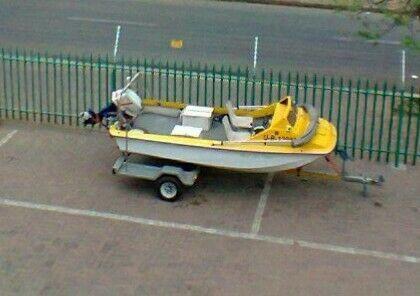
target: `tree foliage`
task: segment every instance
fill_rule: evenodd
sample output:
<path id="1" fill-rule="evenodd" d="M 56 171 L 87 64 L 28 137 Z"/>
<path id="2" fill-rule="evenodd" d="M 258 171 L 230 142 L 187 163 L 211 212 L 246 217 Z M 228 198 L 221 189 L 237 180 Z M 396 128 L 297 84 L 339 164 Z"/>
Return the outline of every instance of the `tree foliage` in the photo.
<path id="1" fill-rule="evenodd" d="M 377 40 L 381 38 L 396 28 L 401 28 L 403 33 L 401 42 L 404 46 L 420 50 L 420 43 L 418 31 L 420 12 L 420 0 L 335 0 L 338 7 L 351 12 L 361 21 L 362 27 L 358 32 L 358 35 L 366 39 Z M 385 17 L 380 19 L 373 17 L 369 13 L 365 13 L 370 11 L 380 13 Z"/>

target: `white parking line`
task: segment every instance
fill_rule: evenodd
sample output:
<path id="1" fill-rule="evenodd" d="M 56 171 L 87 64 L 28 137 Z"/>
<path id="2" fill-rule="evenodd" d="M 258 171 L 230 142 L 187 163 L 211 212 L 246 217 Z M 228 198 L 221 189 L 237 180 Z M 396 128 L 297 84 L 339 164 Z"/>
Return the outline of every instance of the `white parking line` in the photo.
<path id="1" fill-rule="evenodd" d="M 66 19 L 73 21 L 91 22 L 98 23 L 116 24 L 119 25 L 130 25 L 148 27 L 154 27 L 157 25 L 153 23 L 136 22 L 132 21 L 115 20 L 105 19 L 95 18 L 75 17 L 69 17 Z"/>
<path id="2" fill-rule="evenodd" d="M 274 175 L 273 173 L 269 173 L 265 182 L 263 190 L 261 194 L 259 203 L 256 211 L 251 229 L 251 233 L 253 234 L 257 234 L 259 232 L 263 214 L 264 212 L 267 201 L 270 191 L 272 182 Z"/>
<path id="3" fill-rule="evenodd" d="M 26 202 L 3 198 L 0 198 L 0 206 L 8 206 L 31 209 L 78 216 L 91 217 L 134 223 L 138 224 L 165 228 L 182 230 L 222 236 L 226 237 L 260 241 L 282 245 L 290 246 L 292 245 L 312 249 L 346 254 L 366 256 L 382 259 L 387 259 L 410 263 L 420 263 L 420 258 L 416 257 L 357 248 L 318 243 L 279 237 L 270 236 L 227 230 L 203 227 L 201 226 L 156 220 L 102 212 L 64 207 Z"/>
<path id="4" fill-rule="evenodd" d="M 17 132 L 17 130 L 13 130 L 0 140 L 0 147 L 7 143 Z"/>

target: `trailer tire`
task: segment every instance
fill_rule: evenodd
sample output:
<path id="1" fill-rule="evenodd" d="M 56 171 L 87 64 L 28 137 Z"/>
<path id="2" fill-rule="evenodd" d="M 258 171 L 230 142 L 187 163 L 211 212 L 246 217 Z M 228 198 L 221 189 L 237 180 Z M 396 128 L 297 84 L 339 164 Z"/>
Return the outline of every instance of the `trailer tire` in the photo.
<path id="1" fill-rule="evenodd" d="M 165 175 L 165 176 L 160 177 L 156 182 L 156 190 L 159 197 L 161 199 L 165 201 L 172 202 L 176 201 L 182 195 L 183 189 L 182 183 L 181 183 L 177 177 Z"/>

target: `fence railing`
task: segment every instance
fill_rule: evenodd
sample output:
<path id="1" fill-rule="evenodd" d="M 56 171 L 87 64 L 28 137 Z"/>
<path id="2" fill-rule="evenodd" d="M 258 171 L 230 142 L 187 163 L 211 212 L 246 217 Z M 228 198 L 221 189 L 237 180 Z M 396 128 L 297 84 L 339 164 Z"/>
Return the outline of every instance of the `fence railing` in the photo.
<path id="1" fill-rule="evenodd" d="M 1 50 L 0 54 L 0 117 L 50 122 L 73 125 L 79 125 L 78 113 L 88 108 L 99 109 L 109 103 L 111 91 L 124 85 L 126 78 L 140 71 L 140 77 L 133 86 L 143 98 L 155 98 L 161 100 L 182 102 L 201 105 L 222 106 L 227 100 L 231 100 L 237 105 L 259 105 L 271 103 L 286 95 L 294 96 L 297 103 L 310 103 L 319 109 L 320 115 L 336 125 L 338 133 L 338 147 L 347 150 L 353 157 L 388 162 L 416 164 L 418 156 L 420 97 L 413 87 L 409 90 L 401 90 L 393 86 L 388 86 L 386 82 L 381 84 L 358 80 L 356 81 L 324 77 L 326 76 L 276 73 L 263 70 L 253 73 L 247 69 L 188 64 L 166 63 L 144 60 L 111 62 L 108 57 L 82 58 L 66 55 L 51 56 L 46 54 Z"/>

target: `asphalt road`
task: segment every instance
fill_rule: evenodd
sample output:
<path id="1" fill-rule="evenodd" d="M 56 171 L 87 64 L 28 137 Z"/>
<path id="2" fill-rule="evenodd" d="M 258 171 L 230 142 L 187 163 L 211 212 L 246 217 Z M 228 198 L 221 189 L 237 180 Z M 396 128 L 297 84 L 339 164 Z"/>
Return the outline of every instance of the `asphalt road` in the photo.
<path id="1" fill-rule="evenodd" d="M 167 0 L 139 1 L 109 0 L 75 1 L 58 0 L 54 1 L 46 1 L 2 0 L 0 4 L 0 47 L 15 47 L 45 51 L 50 53 L 67 52 L 87 55 L 92 52 L 98 54 L 112 54 L 116 24 L 122 24 L 122 31 L 119 53 L 127 57 L 142 58 L 153 58 L 166 61 L 188 61 L 252 67 L 252 52 L 254 36 L 259 36 L 258 67 L 271 68 L 275 70 L 292 71 L 349 77 L 360 77 L 380 81 L 385 80 L 398 83 L 401 79 L 401 46 L 397 43 L 400 39 L 398 32 L 392 32 L 383 43 L 376 45 L 357 39 L 354 35 L 359 23 L 344 15 L 333 11 L 276 6 L 206 1 L 171 1 Z M 407 51 L 407 77 L 420 72 L 420 54 Z M 183 39 L 183 47 L 179 49 L 170 48 L 171 39 Z"/>

